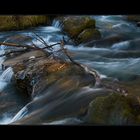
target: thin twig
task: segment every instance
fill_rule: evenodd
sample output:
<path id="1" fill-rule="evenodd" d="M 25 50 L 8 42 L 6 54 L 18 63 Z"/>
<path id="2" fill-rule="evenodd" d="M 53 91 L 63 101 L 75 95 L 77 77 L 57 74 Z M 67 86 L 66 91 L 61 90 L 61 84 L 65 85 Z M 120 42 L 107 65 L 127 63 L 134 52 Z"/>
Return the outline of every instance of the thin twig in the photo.
<path id="1" fill-rule="evenodd" d="M 21 52 L 25 52 L 29 49 L 26 49 L 22 50 L 14 50 L 0 55 L 0 57 L 6 56 L 11 54 L 14 53 Z"/>
<path id="2" fill-rule="evenodd" d="M 32 33 L 36 34 L 34 35 L 40 39 L 38 39 L 41 43 L 42 41 L 42 45 L 43 43 L 46 47 L 50 47 L 48 45 L 44 40 L 44 39 L 34 32 Z"/>
<path id="3" fill-rule="evenodd" d="M 56 45 L 62 44 L 60 43 L 56 43 L 51 45 L 50 45 L 47 47 L 41 48 L 44 49 L 45 49 L 49 47 L 50 48 Z"/>
<path id="4" fill-rule="evenodd" d="M 29 48 L 34 49 L 34 47 L 29 45 L 17 44 L 13 43 L 1 42 L 0 41 L 0 45 L 9 46 L 16 47 L 20 48 L 18 47 Z"/>

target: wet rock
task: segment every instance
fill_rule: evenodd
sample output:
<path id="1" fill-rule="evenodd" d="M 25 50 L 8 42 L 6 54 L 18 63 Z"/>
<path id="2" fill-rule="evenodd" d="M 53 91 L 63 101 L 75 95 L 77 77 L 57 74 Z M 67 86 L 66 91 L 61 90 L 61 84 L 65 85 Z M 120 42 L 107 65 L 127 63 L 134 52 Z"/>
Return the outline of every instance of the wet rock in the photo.
<path id="1" fill-rule="evenodd" d="M 100 32 L 96 29 L 92 28 L 87 28 L 89 29 L 86 29 L 79 34 L 77 39 L 79 43 L 83 43 L 88 42 L 92 40 L 98 40 L 102 37 L 101 36 Z"/>
<path id="2" fill-rule="evenodd" d="M 90 18 L 91 17 L 81 16 L 67 16 L 69 17 L 65 17 L 63 22 L 64 26 L 63 24 L 63 30 L 69 34 L 70 36 L 75 37 L 85 29 L 87 28 L 91 28 L 89 27 L 95 28 L 95 20 Z"/>
<path id="3" fill-rule="evenodd" d="M 43 15 L 45 16 L 38 15 L 40 16 L 36 16 L 30 15 L 32 16 L 28 16 L 24 15 L 26 16 L 0 16 L 0 31 L 4 31 L 17 30 L 25 29 L 30 27 L 34 27 L 40 25 L 45 25 L 43 24 L 47 25 L 49 24 L 51 19 L 49 18 L 51 17 L 47 16 Z"/>
<path id="4" fill-rule="evenodd" d="M 93 84 L 94 86 L 95 82 L 95 77 L 92 75 L 87 73 L 80 67 L 76 65 L 69 62 L 64 61 L 59 59 L 59 58 L 48 57 L 47 54 L 42 51 L 38 50 L 34 51 L 31 51 L 15 57 L 11 59 L 6 60 L 3 64 L 5 68 L 10 66 L 11 67 L 13 68 L 15 80 L 16 85 L 19 90 L 24 93 L 29 95 L 29 96 L 33 97 L 37 95 L 42 93 L 43 90 L 47 88 L 52 84 L 61 79 L 69 76 L 68 80 L 69 79 L 73 79 L 73 83 L 75 83 L 77 80 L 77 84 L 80 86 L 85 86 Z M 71 77 L 75 77 L 74 79 Z"/>
<path id="5" fill-rule="evenodd" d="M 117 94 L 114 93 L 114 94 L 106 96 L 107 97 L 98 97 L 90 103 L 88 113 L 88 119 L 87 119 L 89 123 L 101 125 L 125 125 L 138 124 L 140 123 L 138 118 L 140 111 L 140 107 L 139 103 L 136 99 L 128 97 L 127 97 Z M 137 109 L 136 107 L 137 105 Z"/>
<path id="6" fill-rule="evenodd" d="M 8 37 L 5 41 L 6 42 L 11 43 L 15 43 L 15 41 L 18 45 L 18 43 L 23 44 L 31 41 L 33 39 L 29 36 L 25 36 L 23 35 L 18 34 L 20 35 L 16 35 Z"/>
<path id="7" fill-rule="evenodd" d="M 5 68 L 9 67 L 13 67 L 15 72 L 20 71 L 18 70 L 23 70 L 24 69 L 26 65 L 24 65 L 25 62 L 25 64 L 29 62 L 31 60 L 29 58 L 32 56 L 36 57 L 36 59 L 40 58 L 41 57 L 45 57 L 46 55 L 46 54 L 39 50 L 34 50 L 36 51 L 27 52 L 12 58 L 7 58 L 7 59 L 3 64 Z"/>
<path id="8" fill-rule="evenodd" d="M 87 42 L 93 39 L 94 40 L 100 39 L 101 37 L 100 33 L 95 27 L 95 20 L 88 16 L 67 16 L 69 17 L 64 17 L 62 21 L 61 19 L 63 25 L 62 27 L 63 31 L 69 35 L 74 41 L 77 44 L 84 43 L 82 42 Z"/>

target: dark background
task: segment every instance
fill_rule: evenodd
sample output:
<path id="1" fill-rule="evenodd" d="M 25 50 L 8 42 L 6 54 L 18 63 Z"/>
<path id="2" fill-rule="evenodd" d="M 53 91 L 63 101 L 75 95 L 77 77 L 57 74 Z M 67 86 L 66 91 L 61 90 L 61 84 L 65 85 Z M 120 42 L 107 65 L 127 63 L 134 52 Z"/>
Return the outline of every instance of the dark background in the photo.
<path id="1" fill-rule="evenodd" d="M 19 0 L 15 1 L 11 0 L 2 0 L 0 4 L 0 14 L 44 14 L 81 14 L 79 15 L 84 14 L 100 15 L 113 14 L 140 14 L 140 6 L 138 0 L 31 0 L 33 1 L 27 0 Z"/>

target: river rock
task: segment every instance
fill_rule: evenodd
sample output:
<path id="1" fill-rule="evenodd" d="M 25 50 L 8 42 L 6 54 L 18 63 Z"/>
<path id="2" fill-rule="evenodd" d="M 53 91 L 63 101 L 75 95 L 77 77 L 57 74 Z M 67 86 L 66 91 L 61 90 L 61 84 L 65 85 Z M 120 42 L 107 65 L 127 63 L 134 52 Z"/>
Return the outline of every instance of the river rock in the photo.
<path id="1" fill-rule="evenodd" d="M 103 97 L 98 97 L 90 103 L 88 113 L 88 122 L 93 124 L 102 125 L 125 125 L 138 124 L 140 123 L 139 120 L 140 107 L 139 102 L 135 99 L 128 97 L 130 98 L 117 94 L 114 93 L 114 94 Z"/>
<path id="2" fill-rule="evenodd" d="M 95 24 L 95 20 L 92 18 L 88 16 L 67 16 L 69 17 L 64 17 L 62 21 L 63 24 L 62 28 L 64 32 L 68 34 L 72 39 L 73 37 L 74 42 L 78 44 L 85 42 L 87 42 L 92 39 L 95 40 L 102 38 L 101 37 L 100 32 L 96 29 Z"/>
<path id="3" fill-rule="evenodd" d="M 68 77 L 68 79 L 73 79 L 73 83 L 78 84 L 80 86 L 85 86 L 93 84 L 94 86 L 95 82 L 95 77 L 92 75 L 88 73 L 86 73 L 84 69 L 72 63 L 64 61 L 58 58 L 48 57 L 47 54 L 42 51 L 38 50 L 34 51 L 32 51 L 24 53 L 22 55 L 14 57 L 5 61 L 3 64 L 5 68 L 9 67 L 9 66 L 13 68 L 15 80 L 15 83 L 17 87 L 20 91 L 33 97 L 42 92 L 44 89 L 49 87 L 49 85 L 50 85 L 61 79 L 65 77 Z"/>
<path id="4" fill-rule="evenodd" d="M 23 16 L 0 16 L 0 31 L 5 31 L 18 30 L 25 29 L 31 27 L 33 27 L 41 25 L 46 25 L 50 24 L 50 20 L 53 20 L 49 18 L 51 17 L 47 16 L 43 15 L 44 16 L 39 15 L 35 16 L 36 15 L 29 15 L 31 16 L 23 15 L 25 16 L 21 15 Z"/>
<path id="5" fill-rule="evenodd" d="M 79 43 L 83 43 L 95 40 L 99 40 L 101 37 L 101 36 L 100 32 L 96 29 L 92 28 L 87 28 L 89 29 L 86 29 L 83 31 L 78 35 L 78 39 L 77 39 Z"/>
<path id="6" fill-rule="evenodd" d="M 20 35 L 14 35 L 9 37 L 4 41 L 10 43 L 15 43 L 15 41 L 18 45 L 18 43 L 23 44 L 31 41 L 33 39 L 29 36 L 22 35 L 18 34 Z"/>

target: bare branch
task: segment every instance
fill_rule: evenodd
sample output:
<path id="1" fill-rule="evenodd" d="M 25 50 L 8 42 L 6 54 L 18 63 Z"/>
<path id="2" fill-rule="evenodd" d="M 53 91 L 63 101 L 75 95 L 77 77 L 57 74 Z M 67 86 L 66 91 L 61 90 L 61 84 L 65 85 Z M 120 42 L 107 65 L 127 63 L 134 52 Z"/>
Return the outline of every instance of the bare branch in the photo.
<path id="1" fill-rule="evenodd" d="M 20 48 L 19 47 L 27 48 L 34 49 L 34 46 L 26 45 L 21 44 L 23 45 L 19 44 L 11 43 L 1 42 L 0 42 L 0 45 L 9 46 L 16 47 Z"/>
<path id="2" fill-rule="evenodd" d="M 48 48 L 48 47 L 52 49 L 51 47 L 53 47 L 53 46 L 61 44 L 62 43 L 57 43 L 50 45 L 47 47 L 41 48 L 44 49 Z"/>
<path id="3" fill-rule="evenodd" d="M 38 38 L 36 38 L 38 41 L 42 42 L 42 44 L 44 44 L 46 47 L 49 47 L 48 44 L 44 41 L 44 39 L 40 36 L 34 32 L 33 32 L 35 34 L 36 37 L 38 37 Z M 38 39 L 39 38 L 39 39 Z"/>
<path id="4" fill-rule="evenodd" d="M 8 55 L 12 55 L 10 54 L 15 53 L 20 52 L 18 53 L 23 52 L 25 52 L 29 49 L 26 49 L 22 50 L 14 50 L 0 55 L 0 57 L 7 56 Z"/>

